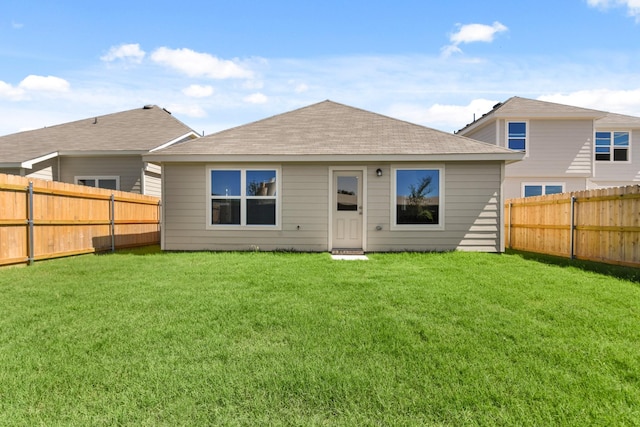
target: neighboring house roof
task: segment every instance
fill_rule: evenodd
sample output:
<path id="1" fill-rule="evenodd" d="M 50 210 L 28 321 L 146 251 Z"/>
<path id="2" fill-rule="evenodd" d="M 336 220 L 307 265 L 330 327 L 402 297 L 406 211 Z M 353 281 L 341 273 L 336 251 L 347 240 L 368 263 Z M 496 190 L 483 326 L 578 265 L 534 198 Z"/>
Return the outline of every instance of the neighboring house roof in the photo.
<path id="1" fill-rule="evenodd" d="M 461 155 L 494 160 L 518 160 L 522 157 L 521 153 L 392 118 L 327 100 L 322 102 L 214 134 L 146 155 L 144 159 L 152 161 L 254 161 L 275 160 L 279 158 L 302 161 L 325 160 L 335 160 L 339 157 L 349 160 L 357 159 L 420 160 L 421 155 L 431 160 L 460 159 Z"/>
<path id="2" fill-rule="evenodd" d="M 95 117 L 29 131 L 21 132 L 0 137 L 0 167 L 30 167 L 29 164 L 60 154 L 105 154 L 130 153 L 137 152 L 141 154 L 188 137 L 197 137 L 196 132 L 175 118 L 167 111 L 155 105 L 149 105 L 142 108 Z"/>
<path id="3" fill-rule="evenodd" d="M 631 116 L 619 114 L 609 113 L 603 117 L 596 120 L 595 124 L 597 128 L 613 127 L 628 128 L 640 128 L 640 117 Z"/>
<path id="4" fill-rule="evenodd" d="M 510 118 L 516 119 L 533 118 L 547 118 L 552 119 L 569 118 L 597 119 L 607 115 L 607 112 L 561 104 L 518 97 L 513 97 L 504 102 L 496 104 L 491 111 L 485 114 L 478 119 L 459 130 L 455 133 L 464 133 L 497 119 Z"/>

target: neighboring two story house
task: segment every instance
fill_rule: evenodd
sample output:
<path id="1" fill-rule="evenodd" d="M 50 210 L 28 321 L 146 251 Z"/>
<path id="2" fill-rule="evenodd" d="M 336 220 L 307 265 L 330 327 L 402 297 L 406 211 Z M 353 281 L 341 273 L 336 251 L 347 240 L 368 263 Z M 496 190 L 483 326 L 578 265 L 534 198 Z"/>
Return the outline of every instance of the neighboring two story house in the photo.
<path id="1" fill-rule="evenodd" d="M 505 165 L 504 193 L 507 198 L 532 196 L 607 187 L 623 186 L 640 183 L 640 150 L 633 148 L 633 141 L 640 141 L 640 118 L 601 111 L 517 97 L 512 97 L 503 103 L 499 103 L 489 112 L 460 130 L 456 134 L 499 146 L 526 152 L 523 161 Z"/>
<path id="2" fill-rule="evenodd" d="M 161 192 L 161 166 L 144 161 L 142 156 L 155 150 L 197 138 L 199 135 L 164 109 L 154 105 L 148 105 L 137 109 L 100 116 L 30 131 L 21 132 L 0 137 L 0 173 L 10 174 L 55 181 L 126 191 L 160 197 Z"/>

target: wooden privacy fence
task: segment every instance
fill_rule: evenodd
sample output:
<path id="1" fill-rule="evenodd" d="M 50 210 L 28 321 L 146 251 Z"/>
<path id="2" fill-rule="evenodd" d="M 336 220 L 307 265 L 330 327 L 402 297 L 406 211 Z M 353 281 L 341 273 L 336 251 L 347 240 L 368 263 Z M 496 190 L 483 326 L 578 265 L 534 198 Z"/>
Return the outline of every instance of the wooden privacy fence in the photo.
<path id="1" fill-rule="evenodd" d="M 158 198 L 136 194 L 0 174 L 0 266 L 12 264 L 29 263 L 39 260 L 122 248 L 155 244 L 160 241 L 160 202 Z"/>
<path id="2" fill-rule="evenodd" d="M 631 186 L 582 191 L 578 192 L 507 200 L 505 206 L 505 234 L 507 247 L 512 249 L 636 267 L 640 267 L 640 186 Z"/>

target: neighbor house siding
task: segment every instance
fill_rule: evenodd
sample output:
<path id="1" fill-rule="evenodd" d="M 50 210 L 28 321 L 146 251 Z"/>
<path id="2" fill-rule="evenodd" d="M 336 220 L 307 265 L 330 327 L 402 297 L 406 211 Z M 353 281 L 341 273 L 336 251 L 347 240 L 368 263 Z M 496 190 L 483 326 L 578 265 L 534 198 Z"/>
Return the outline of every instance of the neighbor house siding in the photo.
<path id="1" fill-rule="evenodd" d="M 592 152 L 593 126 L 591 120 L 530 120 L 528 130 L 527 153 L 523 161 L 507 165 L 506 174 L 510 177 L 525 177 L 536 176 L 541 178 L 546 177 L 589 177 L 592 173 L 591 166 Z M 506 147 L 506 137 L 502 141 Z"/>
<path id="2" fill-rule="evenodd" d="M 496 126 L 495 122 L 491 122 L 484 126 L 474 130 L 464 135 L 464 136 L 480 141 L 496 145 L 498 141 L 496 131 Z"/>
<path id="3" fill-rule="evenodd" d="M 136 193 L 141 193 L 141 184 L 143 165 L 142 156 L 136 156 L 91 157 L 68 157 L 64 156 L 60 158 L 61 166 L 61 174 L 60 181 L 70 183 L 74 183 L 74 178 L 78 176 L 119 176 L 120 189 L 118 190 Z"/>
<path id="4" fill-rule="evenodd" d="M 22 176 L 22 169 L 18 168 L 0 168 L 0 173 L 5 174 L 11 175 L 15 175 Z"/>
<path id="5" fill-rule="evenodd" d="M 30 178 L 41 179 L 51 181 L 56 180 L 59 172 L 58 169 L 59 157 L 54 157 L 45 161 L 35 164 L 31 170 L 27 169 L 25 171 L 25 176 Z"/>
<path id="6" fill-rule="evenodd" d="M 383 178 L 375 177 L 375 168 L 369 167 L 368 251 L 421 251 L 464 250 L 497 252 L 501 251 L 500 236 L 500 188 L 502 176 L 500 162 L 473 163 L 461 162 L 453 162 L 444 164 L 444 230 L 407 231 L 391 230 L 390 187 L 390 173 L 390 165 L 383 169 Z M 425 163 L 419 166 L 427 169 L 431 164 Z M 382 229 L 376 230 L 379 225 Z"/>
<path id="7" fill-rule="evenodd" d="M 610 162 L 594 161 L 594 177 L 592 181 L 594 185 L 603 187 L 621 185 L 629 185 L 630 182 L 640 181 L 640 130 L 633 130 L 630 135 L 631 139 L 630 143 L 629 162 Z M 629 129 L 618 128 L 614 129 L 608 128 L 602 128 L 602 130 L 616 130 L 625 131 Z"/>

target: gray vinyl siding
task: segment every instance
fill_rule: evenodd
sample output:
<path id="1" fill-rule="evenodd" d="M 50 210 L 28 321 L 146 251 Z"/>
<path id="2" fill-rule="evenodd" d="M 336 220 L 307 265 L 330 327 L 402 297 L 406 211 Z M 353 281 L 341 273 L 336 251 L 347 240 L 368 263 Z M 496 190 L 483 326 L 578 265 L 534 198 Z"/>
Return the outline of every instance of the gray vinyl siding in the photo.
<path id="1" fill-rule="evenodd" d="M 501 162 L 476 163 L 457 162 L 445 164 L 444 172 L 445 176 L 444 193 L 444 230 L 429 230 L 425 231 L 407 230 L 391 230 L 390 179 L 375 179 L 375 168 L 370 168 L 369 172 L 368 251 L 429 251 L 460 250 L 497 252 L 501 251 L 500 236 L 500 211 Z M 383 170 L 383 177 L 389 177 L 392 170 L 388 167 Z M 377 225 L 383 230 L 376 230 Z"/>
<path id="2" fill-rule="evenodd" d="M 39 163 L 35 164 L 31 170 L 27 169 L 25 171 L 25 176 L 30 178 L 41 179 L 50 181 L 57 180 L 58 174 L 58 164 L 59 160 L 57 156 Z"/>
<path id="3" fill-rule="evenodd" d="M 281 230 L 206 230 L 206 213 L 209 208 L 209 199 L 206 194 L 207 164 L 177 164 L 168 163 L 163 166 L 163 250 L 277 250 L 328 251 L 329 221 L 329 178 L 331 164 L 281 164 Z M 500 194 L 502 162 L 469 163 L 461 162 L 445 164 L 445 185 L 444 230 L 412 231 L 391 230 L 391 165 L 367 164 L 367 204 L 365 208 L 367 227 L 366 251 L 388 251 L 467 250 L 497 252 L 501 250 L 500 237 Z M 378 166 L 383 170 L 383 177 L 375 176 Z"/>
<path id="4" fill-rule="evenodd" d="M 157 197 L 161 197 L 161 175 L 150 171 L 144 171 L 144 194 L 147 195 Z"/>
<path id="5" fill-rule="evenodd" d="M 141 193 L 141 183 L 143 167 L 142 156 L 124 156 L 102 157 L 67 157 L 63 156 L 60 160 L 60 164 L 61 174 L 60 181 L 70 183 L 74 183 L 75 176 L 119 176 L 120 191 L 137 193 Z"/>
<path id="6" fill-rule="evenodd" d="M 22 176 L 22 169 L 18 168 L 0 168 L 0 173 L 10 175 L 15 175 Z"/>
<path id="7" fill-rule="evenodd" d="M 506 166 L 506 175 L 510 177 L 528 177 L 535 176 L 541 178 L 570 177 L 590 177 L 592 173 L 592 153 L 593 125 L 591 120 L 529 120 L 527 155 L 523 160 Z M 506 129 L 506 121 L 502 120 L 499 128 Z M 502 139 L 506 147 L 506 136 Z"/>
<path id="8" fill-rule="evenodd" d="M 468 133 L 463 135 L 464 136 L 480 141 L 492 144 L 497 144 L 496 126 L 495 122 L 490 122 L 490 123 L 480 128 L 474 130 Z"/>

